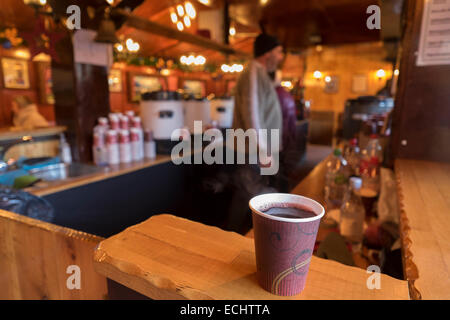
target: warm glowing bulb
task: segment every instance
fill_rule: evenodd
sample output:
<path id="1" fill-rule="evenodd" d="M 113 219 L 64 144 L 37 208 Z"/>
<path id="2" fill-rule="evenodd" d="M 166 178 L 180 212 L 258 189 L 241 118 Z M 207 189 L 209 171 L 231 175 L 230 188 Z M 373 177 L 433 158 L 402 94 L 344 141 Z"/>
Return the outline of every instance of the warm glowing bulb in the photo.
<path id="1" fill-rule="evenodd" d="M 394 72 L 394 75 L 397 76 L 399 75 L 399 71 L 397 68 Z"/>
<path id="2" fill-rule="evenodd" d="M 313 73 L 314 78 L 318 79 L 322 78 L 322 73 L 319 71 L 318 70 L 314 71 L 314 75 Z"/>
<path id="3" fill-rule="evenodd" d="M 186 2 L 185 5 L 185 10 L 188 16 L 193 19 L 196 17 L 196 11 L 194 7 L 190 2 Z"/>
<path id="4" fill-rule="evenodd" d="M 331 82 L 331 77 L 330 76 L 326 76 L 325 78 L 325 82 L 328 82 L 326 83 Z"/>
<path id="5" fill-rule="evenodd" d="M 229 30 L 229 34 L 232 36 L 234 36 L 236 33 L 236 29 L 233 27 L 232 26 Z"/>
<path id="6" fill-rule="evenodd" d="M 187 65 L 190 65 L 195 63 L 195 57 L 192 55 L 190 55 L 187 59 Z"/>
<path id="7" fill-rule="evenodd" d="M 198 0 L 199 2 L 205 5 L 209 5 L 210 3 L 210 1 L 208 0 Z"/>
<path id="8" fill-rule="evenodd" d="M 292 85 L 291 81 L 282 81 L 281 84 L 281 86 L 288 88 L 290 88 Z"/>
<path id="9" fill-rule="evenodd" d="M 183 31 L 184 29 L 183 23 L 180 21 L 177 23 L 177 27 L 179 31 Z"/>
<path id="10" fill-rule="evenodd" d="M 231 67 L 231 72 L 238 72 L 239 66 L 238 64 L 233 64 Z"/>
<path id="11" fill-rule="evenodd" d="M 185 26 L 189 28 L 191 26 L 191 22 L 188 16 L 184 16 L 184 20 L 183 18 Z"/>
<path id="12" fill-rule="evenodd" d="M 184 15 L 184 11 L 183 6 L 179 5 L 177 7 L 177 12 L 180 17 L 182 17 Z"/>
<path id="13" fill-rule="evenodd" d="M 230 67 L 228 65 L 224 64 L 222 64 L 221 69 L 223 72 L 228 72 L 230 71 Z"/>
<path id="14" fill-rule="evenodd" d="M 200 55 L 201 56 L 196 57 L 198 58 L 201 65 L 205 64 L 206 62 L 206 58 L 205 57 Z"/>
<path id="15" fill-rule="evenodd" d="M 237 72 L 242 72 L 244 68 L 242 64 L 239 64 L 236 69 Z"/>
<path id="16" fill-rule="evenodd" d="M 116 46 L 115 46 L 117 50 L 117 51 L 122 52 L 123 50 L 123 45 L 121 44 L 116 44 Z"/>
<path id="17" fill-rule="evenodd" d="M 384 70 L 383 69 L 379 69 L 376 73 L 377 77 L 380 78 L 384 78 L 386 74 Z"/>
<path id="18" fill-rule="evenodd" d="M 268 3 L 268 0 L 260 0 L 261 5 L 264 5 Z"/>
<path id="19" fill-rule="evenodd" d="M 171 17 L 171 21 L 174 23 L 177 23 L 178 19 L 177 14 L 175 12 L 171 12 L 170 17 Z"/>
<path id="20" fill-rule="evenodd" d="M 160 73 L 162 74 L 160 75 L 166 76 L 170 75 L 170 70 L 165 68 L 166 69 L 162 69 Z"/>
<path id="21" fill-rule="evenodd" d="M 136 41 L 133 45 L 133 51 L 135 52 L 139 51 L 140 47 L 140 46 Z"/>
<path id="22" fill-rule="evenodd" d="M 187 62 L 187 57 L 183 55 L 182 57 L 181 55 L 180 61 L 181 63 L 186 64 Z"/>
<path id="23" fill-rule="evenodd" d="M 41 0 L 39 1 L 41 5 L 44 5 L 48 2 L 45 0 Z"/>
<path id="24" fill-rule="evenodd" d="M 109 5 L 113 5 L 114 1 L 115 0 L 106 0 Z M 45 1 L 47 0 L 43 0 Z M 42 3 L 42 0 L 41 1 Z"/>

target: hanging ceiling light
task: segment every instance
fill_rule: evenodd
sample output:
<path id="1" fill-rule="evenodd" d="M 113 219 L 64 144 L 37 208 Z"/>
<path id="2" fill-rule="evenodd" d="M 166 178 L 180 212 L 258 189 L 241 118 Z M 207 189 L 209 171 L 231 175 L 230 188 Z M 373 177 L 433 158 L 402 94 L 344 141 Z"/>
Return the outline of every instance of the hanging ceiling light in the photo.
<path id="1" fill-rule="evenodd" d="M 24 2 L 26 5 L 35 6 L 39 7 L 42 6 L 46 5 L 47 1 L 45 0 L 24 0 Z"/>
<path id="2" fill-rule="evenodd" d="M 181 17 L 185 16 L 184 15 L 184 9 L 182 5 L 179 5 L 176 7 L 178 15 Z"/>
<path id="3" fill-rule="evenodd" d="M 244 68 L 242 64 L 236 64 L 230 65 L 226 64 L 222 64 L 221 69 L 223 72 L 228 73 L 242 72 Z"/>
<path id="4" fill-rule="evenodd" d="M 172 9 L 170 14 L 171 20 L 173 23 L 177 23 L 178 19 L 178 17 L 174 10 Z"/>
<path id="5" fill-rule="evenodd" d="M 113 44 L 119 42 L 119 40 L 116 36 L 116 31 L 114 22 L 110 19 L 110 8 L 106 8 L 104 12 L 104 16 L 100 23 L 99 28 L 99 29 L 95 38 L 94 41 L 102 43 L 111 43 Z"/>
<path id="6" fill-rule="evenodd" d="M 125 43 L 126 45 L 127 50 L 131 52 L 135 52 L 139 51 L 140 47 L 140 45 L 136 42 L 135 42 L 130 38 L 128 38 Z"/>
<path id="7" fill-rule="evenodd" d="M 195 64 L 193 65 L 199 66 L 203 65 L 206 63 L 206 59 L 204 56 L 200 55 L 198 56 L 190 55 L 187 57 L 184 55 L 180 57 L 180 61 L 181 63 L 186 65 L 190 65 Z"/>
<path id="8" fill-rule="evenodd" d="M 189 1 L 185 3 L 185 9 L 186 13 L 190 18 L 194 19 L 196 16 L 196 11 L 193 5 L 192 5 Z"/>
<path id="9" fill-rule="evenodd" d="M 192 20 L 196 18 L 196 10 L 192 3 L 188 1 L 184 2 L 184 6 L 180 4 L 170 9 L 170 16 L 172 23 L 174 23 L 179 31 L 183 31 L 185 27 L 186 28 L 190 28 L 192 24 Z"/>
<path id="10" fill-rule="evenodd" d="M 191 22 L 188 16 L 184 16 L 183 21 L 184 21 L 184 25 L 189 28 L 191 26 Z"/>

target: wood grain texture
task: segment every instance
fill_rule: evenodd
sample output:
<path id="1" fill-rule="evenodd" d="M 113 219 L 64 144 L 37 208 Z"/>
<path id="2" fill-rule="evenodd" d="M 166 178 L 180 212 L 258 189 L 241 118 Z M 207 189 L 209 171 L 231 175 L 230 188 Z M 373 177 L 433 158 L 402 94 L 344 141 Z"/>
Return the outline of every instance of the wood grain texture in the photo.
<path id="1" fill-rule="evenodd" d="M 416 62 L 419 45 L 421 25 L 425 1 L 404 1 L 406 9 L 404 34 L 402 38 L 402 45 L 397 92 L 393 112 L 392 135 L 391 150 L 394 158 L 398 158 L 434 161 L 450 161 L 450 148 L 448 147 L 450 139 L 450 91 L 450 65 L 417 66 Z"/>
<path id="2" fill-rule="evenodd" d="M 450 163 L 441 163 L 415 160 L 397 159 L 395 163 L 395 169 L 399 193 L 400 223 L 400 228 L 403 245 L 404 272 L 410 285 L 412 299 L 450 299 L 450 179 Z"/>
<path id="3" fill-rule="evenodd" d="M 94 255 L 95 269 L 101 274 L 153 299 L 252 299 L 383 299 L 409 299 L 407 282 L 381 274 L 381 290 L 369 290 L 366 285 L 368 275 L 365 270 L 340 264 L 336 262 L 312 257 L 306 288 L 300 295 L 292 297 L 282 297 L 270 294 L 258 286 L 256 279 L 256 270 L 253 240 L 241 235 L 169 215 L 155 216 L 116 235 L 101 242 Z"/>
<path id="4" fill-rule="evenodd" d="M 6 211 L 0 210 L 0 299 L 30 299 L 34 300 L 43 299 L 103 299 L 107 297 L 107 290 L 106 279 L 94 271 L 92 263 L 92 256 L 94 249 L 103 238 L 71 229 L 58 226 L 31 218 Z M 69 265 L 76 265 L 80 267 L 81 275 L 81 289 L 69 290 L 66 285 L 67 280 L 70 274 L 65 273 Z"/>

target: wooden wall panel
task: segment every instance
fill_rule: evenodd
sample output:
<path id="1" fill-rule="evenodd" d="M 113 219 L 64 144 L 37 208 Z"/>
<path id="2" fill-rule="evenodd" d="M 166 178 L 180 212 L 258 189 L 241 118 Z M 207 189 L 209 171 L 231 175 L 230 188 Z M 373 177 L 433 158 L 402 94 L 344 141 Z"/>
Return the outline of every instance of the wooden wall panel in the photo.
<path id="1" fill-rule="evenodd" d="M 404 158 L 437 161 L 450 161 L 450 150 L 449 146 L 450 140 L 450 65 L 416 66 L 416 53 L 418 49 L 423 8 L 423 1 L 407 1 L 406 22 L 402 44 L 402 51 L 400 65 L 400 72 L 393 119 L 392 153 L 394 158 Z"/>
<path id="2" fill-rule="evenodd" d="M 107 289 L 106 278 L 96 273 L 93 268 L 93 251 L 102 238 L 37 220 L 5 211 L 0 210 L 0 299 L 57 299 L 107 299 Z M 70 274 L 66 273 L 67 269 L 71 264 L 80 267 L 81 275 L 81 289 L 68 290 L 66 283 Z"/>
<path id="3" fill-rule="evenodd" d="M 305 100 L 312 100 L 311 109 L 317 111 L 321 110 L 332 111 L 336 113 L 343 111 L 347 99 L 355 98 L 364 95 L 374 95 L 379 90 L 385 86 L 386 82 L 392 75 L 392 64 L 388 62 L 384 61 L 385 53 L 382 43 L 376 42 L 372 43 L 348 45 L 336 47 L 325 47 L 319 52 L 314 49 L 307 55 L 306 62 L 306 71 L 304 81 L 306 87 L 305 92 Z M 353 92 L 352 87 L 352 80 L 354 75 L 367 75 L 367 91 L 358 93 Z M 335 93 L 328 93 L 324 92 L 325 83 L 324 76 L 335 76 L 339 77 L 339 90 Z M 376 76 L 376 71 L 383 68 L 386 72 L 386 78 L 379 80 Z M 313 76 L 315 70 L 321 71 L 323 76 L 320 81 L 316 80 Z"/>

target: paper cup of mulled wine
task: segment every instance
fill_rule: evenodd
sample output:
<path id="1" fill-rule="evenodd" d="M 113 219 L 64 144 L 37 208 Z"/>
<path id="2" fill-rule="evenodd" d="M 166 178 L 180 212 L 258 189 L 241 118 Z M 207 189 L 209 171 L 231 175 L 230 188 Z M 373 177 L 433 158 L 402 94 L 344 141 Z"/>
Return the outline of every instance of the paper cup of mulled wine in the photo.
<path id="1" fill-rule="evenodd" d="M 262 288 L 276 295 L 283 296 L 291 296 L 299 294 L 304 289 L 320 221 L 324 215 L 325 211 L 322 205 L 312 199 L 297 195 L 281 193 L 270 193 L 256 196 L 249 201 L 249 205 L 252 212 L 257 274 L 258 281 Z"/>

